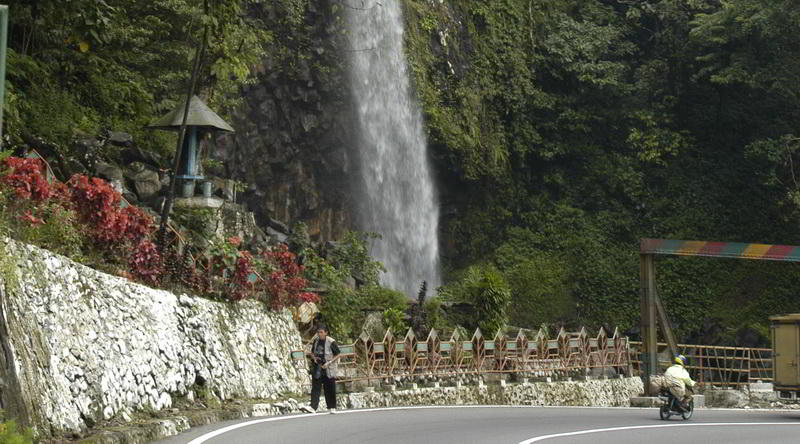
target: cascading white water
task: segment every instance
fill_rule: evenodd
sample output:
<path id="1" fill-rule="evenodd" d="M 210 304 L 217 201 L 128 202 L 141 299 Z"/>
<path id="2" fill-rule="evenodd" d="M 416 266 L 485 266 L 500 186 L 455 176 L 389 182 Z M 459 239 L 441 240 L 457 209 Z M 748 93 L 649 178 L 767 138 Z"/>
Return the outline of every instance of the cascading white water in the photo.
<path id="1" fill-rule="evenodd" d="M 359 218 L 363 229 L 381 234 L 382 238 L 372 243 L 371 252 L 375 258 L 383 262 L 387 270 L 381 284 L 414 296 L 423 280 L 431 290 L 439 285 L 438 226 L 439 212 L 434 183 L 426 151 L 427 147 L 421 112 L 410 85 L 408 66 L 404 51 L 404 23 L 400 0 L 367 0 L 363 2 L 352 1 L 359 5 L 347 8 L 349 37 L 352 46 L 350 80 L 358 116 L 361 183 Z"/>

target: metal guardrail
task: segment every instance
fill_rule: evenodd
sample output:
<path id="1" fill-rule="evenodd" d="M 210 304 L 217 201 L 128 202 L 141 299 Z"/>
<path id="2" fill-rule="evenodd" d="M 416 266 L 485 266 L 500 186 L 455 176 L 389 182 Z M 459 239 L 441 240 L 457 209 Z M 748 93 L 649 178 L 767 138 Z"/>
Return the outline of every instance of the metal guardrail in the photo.
<path id="1" fill-rule="evenodd" d="M 679 352 L 689 359 L 688 369 L 691 375 L 696 381 L 709 384 L 727 386 L 739 386 L 759 381 L 766 382 L 772 382 L 774 377 L 772 350 L 765 348 L 756 348 L 678 344 Z M 631 360 L 634 370 L 638 372 L 642 365 L 640 355 L 641 342 L 631 341 Z M 669 355 L 667 343 L 658 343 L 659 352 Z M 660 367 L 665 368 L 673 363 L 670 361 L 659 361 Z"/>
<path id="2" fill-rule="evenodd" d="M 575 332 L 567 332 L 562 328 L 554 338 L 549 338 L 544 331 L 533 332 L 521 330 L 515 335 L 510 336 L 500 332 L 490 338 L 485 337 L 478 328 L 470 337 L 462 336 L 457 330 L 444 340 L 436 330 L 432 330 L 426 338 L 418 339 L 410 328 L 404 336 L 396 337 L 391 330 L 387 330 L 382 338 L 375 340 L 364 333 L 357 341 L 351 344 L 340 344 L 341 357 L 339 362 L 340 382 L 388 379 L 398 377 L 422 377 L 426 376 L 451 377 L 463 375 L 500 374 L 519 374 L 532 377 L 586 375 L 593 369 L 605 369 L 609 372 L 631 374 L 628 337 L 621 337 L 616 329 L 610 337 L 602 328 L 597 335 L 590 337 L 585 329 Z M 294 350 L 291 356 L 298 369 L 308 370 L 308 363 L 304 350 Z"/>

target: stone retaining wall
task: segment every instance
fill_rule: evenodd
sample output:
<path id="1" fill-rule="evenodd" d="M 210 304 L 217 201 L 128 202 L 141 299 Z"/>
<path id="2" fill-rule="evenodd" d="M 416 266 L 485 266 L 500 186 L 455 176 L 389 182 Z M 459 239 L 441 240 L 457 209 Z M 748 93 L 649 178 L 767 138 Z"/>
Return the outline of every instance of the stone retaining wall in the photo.
<path id="1" fill-rule="evenodd" d="M 302 393 L 305 389 L 305 377 L 294 368 L 290 360 L 290 350 L 301 347 L 301 338 L 288 312 L 274 314 L 256 302 L 229 304 L 157 290 L 96 271 L 44 250 L 8 240 L 0 240 L 0 355 L 0 407 L 34 427 L 41 436 L 81 431 L 101 421 L 138 411 L 170 408 L 177 397 L 194 397 L 270 399 L 289 393 Z"/>
<path id="2" fill-rule="evenodd" d="M 390 391 L 355 393 L 346 394 L 338 400 L 340 406 L 348 408 L 367 408 L 430 405 L 469 405 L 556 406 L 629 406 L 630 398 L 644 391 L 640 377 L 579 381 L 534 382 L 507 384 L 466 385 L 445 387 L 427 387 Z"/>

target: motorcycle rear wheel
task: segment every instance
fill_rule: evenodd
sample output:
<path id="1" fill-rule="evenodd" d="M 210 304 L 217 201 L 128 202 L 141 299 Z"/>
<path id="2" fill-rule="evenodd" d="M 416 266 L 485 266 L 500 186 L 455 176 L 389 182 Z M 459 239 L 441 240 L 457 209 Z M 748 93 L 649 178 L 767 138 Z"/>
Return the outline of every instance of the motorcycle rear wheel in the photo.
<path id="1" fill-rule="evenodd" d="M 688 410 L 682 413 L 681 412 L 681 416 L 684 420 L 688 420 L 692 417 L 694 409 L 693 402 L 690 402 L 688 406 Z"/>
<path id="2" fill-rule="evenodd" d="M 659 410 L 659 412 L 661 420 L 667 420 L 670 418 L 671 414 L 669 407 L 666 405 L 662 405 Z"/>

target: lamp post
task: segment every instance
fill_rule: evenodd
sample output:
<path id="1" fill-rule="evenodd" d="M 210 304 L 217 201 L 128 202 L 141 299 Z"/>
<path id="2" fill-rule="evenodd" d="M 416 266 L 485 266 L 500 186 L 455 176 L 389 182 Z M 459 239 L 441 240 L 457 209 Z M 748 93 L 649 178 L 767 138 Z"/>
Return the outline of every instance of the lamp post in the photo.
<path id="1" fill-rule="evenodd" d="M 9 10 L 8 5 L 0 5 L 0 146 L 2 146 L 3 136 L 3 114 L 5 102 L 5 87 L 6 69 L 7 47 L 8 20 Z"/>
<path id="2" fill-rule="evenodd" d="M 213 111 L 197 96 L 193 96 L 188 107 L 188 114 L 186 120 L 186 135 L 181 149 L 180 160 L 177 171 L 172 172 L 181 183 L 182 197 L 190 197 L 194 195 L 195 181 L 205 178 L 199 174 L 197 154 L 199 140 L 204 133 L 224 132 L 234 132 L 233 128 Z M 184 119 L 185 102 L 157 121 L 148 126 L 147 128 L 174 131 L 178 131 Z"/>

